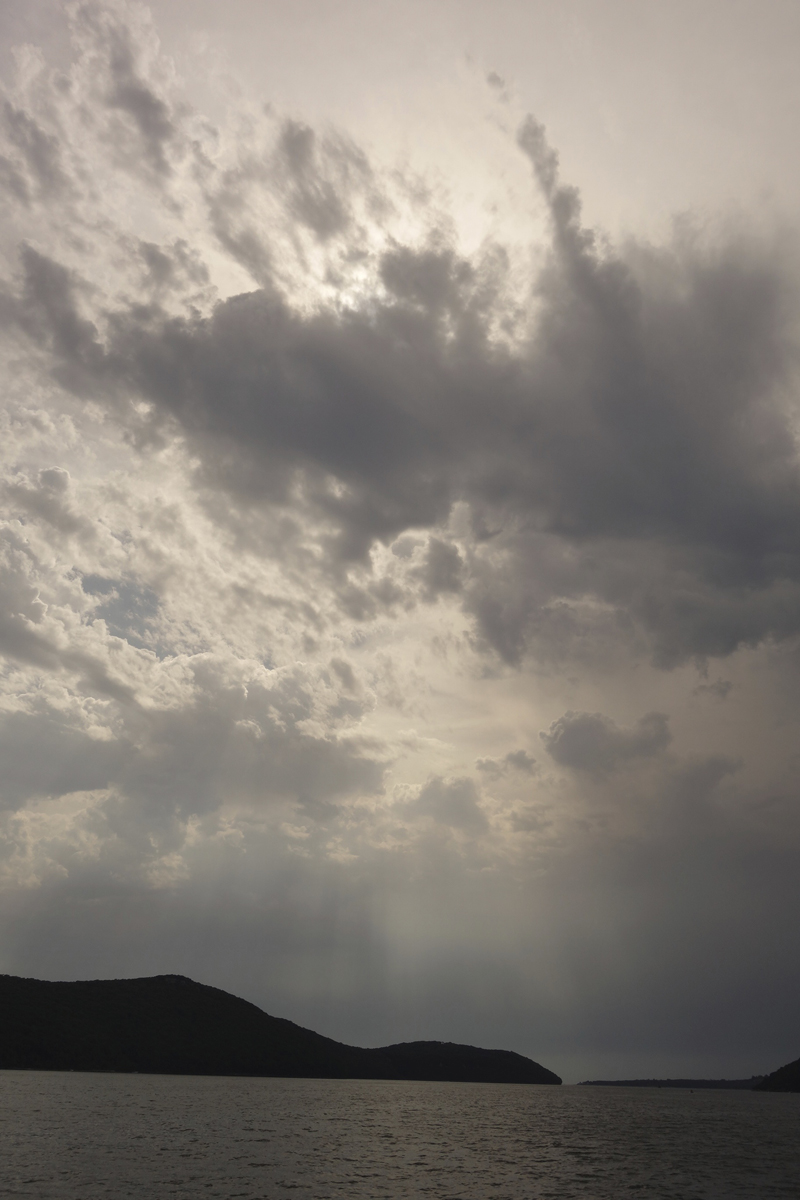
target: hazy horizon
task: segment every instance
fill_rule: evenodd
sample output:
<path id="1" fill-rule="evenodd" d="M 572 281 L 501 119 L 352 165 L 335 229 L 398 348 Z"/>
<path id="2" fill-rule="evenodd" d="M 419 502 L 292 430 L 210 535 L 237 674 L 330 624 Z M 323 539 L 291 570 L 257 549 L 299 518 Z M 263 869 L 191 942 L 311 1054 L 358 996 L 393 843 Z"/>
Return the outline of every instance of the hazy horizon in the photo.
<path id="1" fill-rule="evenodd" d="M 0 601 L 0 972 L 58 980 L 184 973 L 340 1041 L 367 1047 L 428 1038 L 519 1051 L 571 1081 L 596 1078 L 749 1078 L 797 1058 L 800 638 L 799 342 L 797 6 L 783 3 L 514 2 L 163 0 L 153 3 L 0 3 L 3 417 Z"/>

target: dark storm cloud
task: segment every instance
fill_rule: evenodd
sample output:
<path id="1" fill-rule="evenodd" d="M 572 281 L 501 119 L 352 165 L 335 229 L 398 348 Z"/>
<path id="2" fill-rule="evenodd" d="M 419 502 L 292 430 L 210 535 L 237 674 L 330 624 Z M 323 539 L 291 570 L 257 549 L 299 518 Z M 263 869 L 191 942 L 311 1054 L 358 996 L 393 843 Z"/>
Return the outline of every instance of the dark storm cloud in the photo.
<path id="1" fill-rule="evenodd" d="M 795 364 L 791 328 L 797 309 L 789 247 L 737 235 L 713 243 L 683 232 L 665 251 L 642 246 L 602 254 L 581 224 L 578 194 L 558 182 L 557 161 L 539 125 L 529 119 L 519 136 L 550 209 L 554 242 L 535 289 L 538 314 L 530 333 L 509 349 L 493 337 L 504 267 L 496 253 L 478 265 L 461 260 L 450 247 L 387 249 L 378 266 L 385 292 L 363 309 L 297 312 L 272 287 L 227 299 L 207 317 L 169 317 L 153 307 L 109 309 L 105 341 L 81 310 L 79 278 L 30 247 L 23 252 L 23 286 L 6 299 L 6 313 L 50 354 L 55 377 L 78 394 L 104 398 L 124 416 L 128 398 L 150 402 L 149 431 L 177 428 L 190 440 L 204 483 L 224 490 L 235 506 L 285 501 L 294 490 L 337 528 L 331 564 L 363 561 L 373 542 L 446 522 L 456 500 L 471 508 L 476 551 L 469 564 L 440 538 L 431 541 L 424 574 L 428 596 L 461 590 L 486 642 L 512 662 L 532 643 L 580 638 L 575 611 L 556 610 L 560 601 L 594 597 L 647 631 L 656 660 L 667 666 L 690 656 L 725 655 L 741 644 L 790 635 L 800 628 L 800 494 L 792 420 L 786 402 Z M 319 180 L 313 131 L 292 124 L 279 137 L 291 210 L 323 239 L 342 234 L 349 185 L 346 171 L 330 187 Z M 167 155 L 170 129 L 155 122 L 146 155 Z M 166 271 L 158 246 L 146 245 L 150 270 Z"/>
<path id="2" fill-rule="evenodd" d="M 665 538 L 712 555 L 730 556 L 731 583 L 758 581 L 797 553 L 798 486 L 795 442 L 779 390 L 793 379 L 794 349 L 791 339 L 797 296 L 793 281 L 780 270 L 780 245 L 771 250 L 742 238 L 715 248 L 679 241 L 670 253 L 632 250 L 630 262 L 598 255 L 591 234 L 581 227 L 577 191 L 557 184 L 555 153 L 547 147 L 542 128 L 530 119 L 520 132 L 520 144 L 529 154 L 551 209 L 555 239 L 555 259 L 540 281 L 545 310 L 538 345 L 544 374 L 553 382 L 550 400 L 566 402 L 565 419 L 552 427 L 551 528 L 570 536 L 626 535 Z"/>
<path id="3" fill-rule="evenodd" d="M 620 764 L 635 759 L 651 757 L 663 751 L 671 741 L 667 717 L 661 713 L 647 713 L 630 729 L 619 728 L 610 718 L 600 713 L 567 712 L 540 735 L 547 751 L 558 764 L 590 772 L 603 773 L 612 771 Z"/>

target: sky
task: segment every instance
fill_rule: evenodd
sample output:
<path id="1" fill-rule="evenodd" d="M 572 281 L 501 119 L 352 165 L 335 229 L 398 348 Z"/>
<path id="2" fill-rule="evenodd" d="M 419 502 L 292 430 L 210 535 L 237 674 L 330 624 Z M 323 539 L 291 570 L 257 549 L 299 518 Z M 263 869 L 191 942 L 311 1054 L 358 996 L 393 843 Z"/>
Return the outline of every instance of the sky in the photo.
<path id="1" fill-rule="evenodd" d="M 369 1046 L 426 1038 L 518 1050 L 566 1078 L 744 1077 L 798 1057 L 800 863 L 800 502 L 798 378 L 799 10 L 794 3 L 458 0 L 168 0 L 0 3 L 0 324 L 3 361 L 0 612 L 0 971 L 56 980 L 184 973 L 342 1041 Z"/>

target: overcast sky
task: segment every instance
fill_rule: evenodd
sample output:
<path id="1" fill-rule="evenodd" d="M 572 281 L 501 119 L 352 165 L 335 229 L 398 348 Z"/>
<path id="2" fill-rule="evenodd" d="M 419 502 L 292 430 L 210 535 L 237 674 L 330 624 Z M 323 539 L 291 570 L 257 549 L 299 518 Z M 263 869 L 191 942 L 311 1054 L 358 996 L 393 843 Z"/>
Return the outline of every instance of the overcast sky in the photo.
<path id="1" fill-rule="evenodd" d="M 368 1045 L 428 1037 L 516 1049 L 566 1078 L 752 1074 L 797 1057 L 800 990 L 800 741 L 800 473 L 798 469 L 798 7 L 794 3 L 454 0 L 162 0 L 154 5 L 1 1 L 0 301 L 3 365 L 0 609 L 0 970 L 58 980 L 183 972 L 341 1040 Z"/>

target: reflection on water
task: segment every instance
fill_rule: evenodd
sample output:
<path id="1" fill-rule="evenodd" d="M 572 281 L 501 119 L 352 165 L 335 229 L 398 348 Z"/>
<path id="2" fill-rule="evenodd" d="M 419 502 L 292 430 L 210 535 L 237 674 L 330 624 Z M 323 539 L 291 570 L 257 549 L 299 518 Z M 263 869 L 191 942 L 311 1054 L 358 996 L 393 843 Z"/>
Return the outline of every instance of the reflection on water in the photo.
<path id="1" fill-rule="evenodd" d="M 800 1195 L 800 1096 L 732 1092 L 353 1081 L 256 1079 L 0 1071 L 0 1195 L 77 1200 L 240 1198 L 400 1198 L 526 1200 L 635 1197 L 686 1200 L 793 1197 Z"/>

